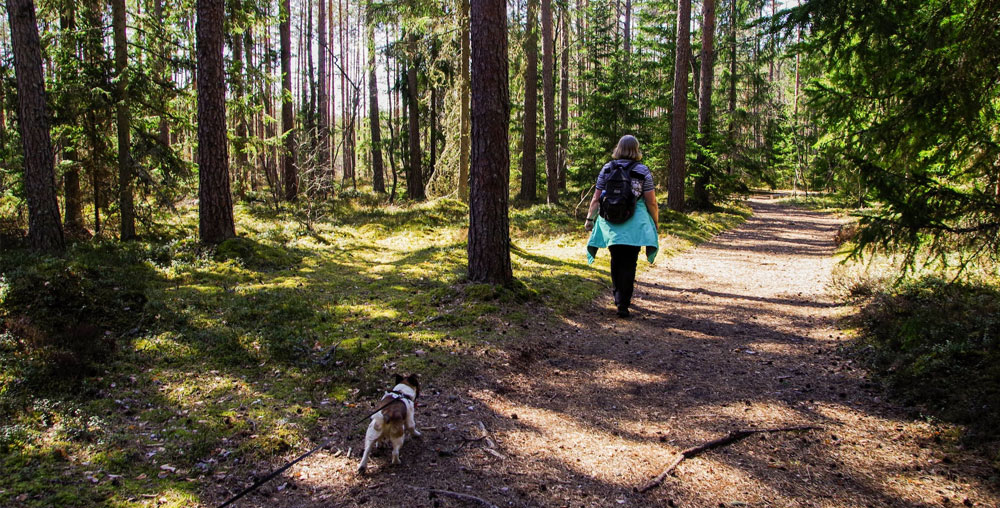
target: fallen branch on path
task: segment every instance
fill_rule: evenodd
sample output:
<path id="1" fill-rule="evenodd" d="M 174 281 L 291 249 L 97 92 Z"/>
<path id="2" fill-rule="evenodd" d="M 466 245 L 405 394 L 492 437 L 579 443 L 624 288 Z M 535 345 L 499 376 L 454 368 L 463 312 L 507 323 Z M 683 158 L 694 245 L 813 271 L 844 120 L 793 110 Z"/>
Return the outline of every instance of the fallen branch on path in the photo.
<path id="1" fill-rule="evenodd" d="M 735 443 L 755 434 L 814 430 L 818 428 L 814 426 L 794 426 L 790 427 L 763 429 L 748 429 L 731 431 L 725 436 L 682 451 L 678 457 L 665 469 L 656 477 L 645 485 L 638 489 L 638 493 L 643 493 L 648 491 L 661 485 L 668 475 L 670 475 L 683 460 L 696 456 L 706 451 Z"/>
<path id="2" fill-rule="evenodd" d="M 410 485 L 410 489 L 421 490 L 440 495 L 478 504 L 490 508 L 499 508 L 498 506 L 484 499 L 471 495 L 451 491 L 414 486 Z"/>

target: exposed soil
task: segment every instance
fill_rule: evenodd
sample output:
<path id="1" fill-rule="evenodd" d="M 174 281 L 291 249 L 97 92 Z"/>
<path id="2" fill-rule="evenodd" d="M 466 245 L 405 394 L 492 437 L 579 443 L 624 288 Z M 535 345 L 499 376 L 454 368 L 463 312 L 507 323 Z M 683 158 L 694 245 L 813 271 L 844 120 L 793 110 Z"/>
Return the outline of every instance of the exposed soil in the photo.
<path id="1" fill-rule="evenodd" d="M 881 393 L 839 349 L 846 339 L 836 323 L 847 310 L 827 296 L 837 218 L 764 200 L 752 200 L 755 214 L 746 224 L 678 257 L 660 260 L 657 267 L 639 276 L 632 320 L 615 318 L 609 292 L 588 312 L 544 330 L 499 354 L 480 358 L 481 370 L 455 386 L 425 386 L 416 418 L 425 436 L 409 441 L 402 449 L 403 466 L 390 466 L 387 451 L 375 455 L 365 476 L 355 474 L 364 425 L 331 421 L 331 435 L 345 437 L 286 472 L 236 506 L 363 506 L 367 507 L 474 506 L 478 503 L 428 491 L 434 489 L 475 496 L 496 506 L 692 506 L 699 507 L 1000 506 L 993 470 L 987 460 L 954 444 L 948 428 L 922 419 L 881 399 Z M 758 435 L 682 462 L 664 484 L 642 495 L 634 491 L 665 469 L 681 450 L 722 436 L 732 430 L 814 424 L 819 430 Z M 204 493 L 204 498 L 220 501 L 246 484 L 233 477 Z M 489 432 L 489 439 L 481 439 L 480 421 Z"/>

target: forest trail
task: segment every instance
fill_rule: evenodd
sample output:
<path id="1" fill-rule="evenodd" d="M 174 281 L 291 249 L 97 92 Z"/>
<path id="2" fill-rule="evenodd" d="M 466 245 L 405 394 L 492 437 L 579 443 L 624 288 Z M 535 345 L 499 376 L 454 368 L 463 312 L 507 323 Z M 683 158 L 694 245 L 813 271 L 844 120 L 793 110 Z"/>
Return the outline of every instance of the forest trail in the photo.
<path id="1" fill-rule="evenodd" d="M 832 238 L 840 223 L 835 217 L 765 200 L 751 200 L 755 214 L 745 224 L 677 257 L 660 259 L 657 266 L 639 275 L 632 320 L 615 319 L 609 293 L 590 310 L 515 346 L 499 358 L 482 358 L 483 370 L 470 373 L 466 386 L 427 386 L 416 417 L 425 437 L 408 442 L 401 453 L 404 466 L 388 466 L 388 453 L 377 454 L 364 478 L 354 474 L 363 431 L 345 418 L 341 433 L 350 435 L 333 449 L 353 448 L 352 457 L 323 451 L 248 499 L 242 506 L 473 506 L 477 504 L 425 490 L 436 489 L 475 496 L 497 506 L 685 506 L 704 507 L 1000 506 L 1000 495 L 989 486 L 990 464 L 979 456 L 962 450 L 949 439 L 947 429 L 906 413 L 879 398 L 879 392 L 838 348 L 845 341 L 836 321 L 846 310 L 829 298 L 827 287 L 834 262 Z M 658 474 L 682 450 L 722 436 L 731 430 L 815 424 L 820 430 L 759 435 L 685 461 L 663 485 L 642 495 L 632 491 Z M 489 439 L 480 439 L 479 421 L 489 430 Z"/>

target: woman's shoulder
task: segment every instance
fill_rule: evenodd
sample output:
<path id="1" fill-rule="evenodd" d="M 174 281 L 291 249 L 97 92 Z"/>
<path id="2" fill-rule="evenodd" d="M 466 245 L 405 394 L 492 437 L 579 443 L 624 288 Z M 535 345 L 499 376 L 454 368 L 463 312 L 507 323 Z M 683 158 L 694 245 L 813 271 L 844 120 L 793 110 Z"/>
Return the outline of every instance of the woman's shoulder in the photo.
<path id="1" fill-rule="evenodd" d="M 633 170 L 641 174 L 646 175 L 651 174 L 651 170 L 644 164 L 640 162 L 638 162 L 633 168 Z"/>

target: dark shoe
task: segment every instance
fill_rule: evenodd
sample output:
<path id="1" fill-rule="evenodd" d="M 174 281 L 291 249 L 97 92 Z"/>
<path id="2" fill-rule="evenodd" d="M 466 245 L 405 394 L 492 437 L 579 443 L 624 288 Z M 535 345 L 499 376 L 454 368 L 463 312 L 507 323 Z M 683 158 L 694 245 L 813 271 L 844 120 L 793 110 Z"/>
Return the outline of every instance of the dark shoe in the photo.
<path id="1" fill-rule="evenodd" d="M 619 308 L 617 312 L 617 316 L 620 318 L 628 318 L 630 317 L 630 313 L 628 309 L 629 308 Z"/>

